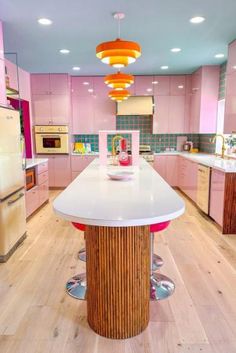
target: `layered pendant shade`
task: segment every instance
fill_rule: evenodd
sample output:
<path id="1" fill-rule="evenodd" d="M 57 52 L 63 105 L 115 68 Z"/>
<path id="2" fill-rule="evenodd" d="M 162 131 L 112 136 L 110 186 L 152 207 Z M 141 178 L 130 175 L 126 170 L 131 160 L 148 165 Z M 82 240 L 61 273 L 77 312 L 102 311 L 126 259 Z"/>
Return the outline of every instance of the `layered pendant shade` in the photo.
<path id="1" fill-rule="evenodd" d="M 108 95 L 111 99 L 117 102 L 122 102 L 123 100 L 127 100 L 130 95 L 130 92 L 128 90 L 124 89 L 122 90 L 111 90 Z"/>
<path id="2" fill-rule="evenodd" d="M 107 75 L 104 79 L 105 84 L 106 84 L 111 88 L 118 91 L 121 90 L 128 88 L 132 84 L 134 83 L 134 76 L 129 74 L 126 74 L 119 72 L 115 74 L 113 74 Z"/>
<path id="3" fill-rule="evenodd" d="M 105 42 L 100 44 L 96 47 L 96 55 L 102 62 L 111 66 L 115 68 L 122 68 L 136 61 L 136 60 L 141 54 L 141 48 L 139 44 L 135 42 L 130 41 L 126 41 L 118 38 L 114 41 Z"/>

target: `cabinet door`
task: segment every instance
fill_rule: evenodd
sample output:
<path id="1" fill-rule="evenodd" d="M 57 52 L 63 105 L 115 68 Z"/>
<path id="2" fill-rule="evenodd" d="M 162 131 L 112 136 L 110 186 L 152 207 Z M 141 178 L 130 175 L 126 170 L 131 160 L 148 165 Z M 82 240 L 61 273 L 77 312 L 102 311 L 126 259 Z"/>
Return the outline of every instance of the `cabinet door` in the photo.
<path id="1" fill-rule="evenodd" d="M 236 79 L 236 72 L 234 72 L 226 76 L 226 92 L 225 107 L 224 128 L 224 133 L 229 134 L 230 134 L 234 131 L 236 131 Z"/>
<path id="2" fill-rule="evenodd" d="M 32 74 L 31 77 L 31 90 L 33 95 L 37 95 L 41 94 L 46 95 L 44 94 L 49 94 L 50 90 L 50 83 L 49 74 Z"/>
<path id="3" fill-rule="evenodd" d="M 184 133 L 185 129 L 185 96 L 170 96 L 169 113 L 168 128 L 168 132 L 171 133 Z"/>
<path id="4" fill-rule="evenodd" d="M 37 125 L 45 125 L 52 124 L 51 112 L 50 95 L 34 94 L 32 97 L 32 107 L 34 123 Z"/>
<path id="5" fill-rule="evenodd" d="M 159 156 L 155 155 L 154 158 L 154 168 L 160 176 L 164 179 L 166 179 L 166 157 L 168 156 Z"/>
<path id="6" fill-rule="evenodd" d="M 71 87 L 72 93 L 77 94 L 77 95 L 82 97 L 85 96 L 91 96 L 91 93 L 87 90 L 89 89 L 93 89 L 93 77 L 89 76 L 77 77 L 79 76 L 72 76 L 71 81 Z"/>
<path id="7" fill-rule="evenodd" d="M 71 166 L 72 172 L 79 173 L 83 171 L 96 157 L 94 156 L 72 156 L 71 159 Z"/>
<path id="8" fill-rule="evenodd" d="M 26 204 L 26 217 L 29 217 L 39 206 L 39 193 L 38 186 L 37 186 L 26 192 L 26 200 L 25 198 Z"/>
<path id="9" fill-rule="evenodd" d="M 233 41 L 233 42 L 229 44 L 228 51 L 228 55 L 227 70 L 227 74 L 229 74 L 235 72 L 236 62 L 236 40 Z"/>
<path id="10" fill-rule="evenodd" d="M 103 97 L 99 96 L 101 97 L 96 97 L 93 101 L 94 118 L 93 125 L 93 130 L 97 135 L 99 130 L 115 130 L 116 128 L 116 123 L 115 102 L 110 100 L 109 97 Z"/>
<path id="11" fill-rule="evenodd" d="M 78 95 L 73 93 L 72 96 L 72 119 L 73 133 L 76 134 L 87 134 L 95 132 L 93 126 L 94 116 L 93 101 L 95 98 L 91 96 L 86 97 L 84 96 L 82 97 Z"/>
<path id="12" fill-rule="evenodd" d="M 225 183 L 225 173 L 222 172 L 214 169 L 212 169 L 211 178 L 210 202 L 210 215 L 219 225 L 223 226 L 224 201 Z"/>
<path id="13" fill-rule="evenodd" d="M 71 181 L 71 171 L 70 156 L 55 156 L 54 161 L 54 173 L 55 187 L 64 187 L 68 186 Z"/>
<path id="14" fill-rule="evenodd" d="M 47 157 L 48 159 L 48 181 L 49 187 L 54 187 L 55 185 L 55 178 L 54 167 L 54 163 L 55 157 L 53 156 L 45 156 L 46 159 Z M 40 158 L 45 158 L 44 157 L 42 157 L 40 155 Z"/>
<path id="15" fill-rule="evenodd" d="M 168 121 L 169 117 L 169 111 L 170 97 L 168 96 L 156 96 L 154 97 L 155 109 L 153 119 L 153 132 L 156 133 L 168 133 L 169 129 L 169 125 Z"/>
<path id="16" fill-rule="evenodd" d="M 0 105 L 6 106 L 6 97 L 5 80 L 5 66 L 4 59 L 3 61 L 0 57 Z"/>
<path id="17" fill-rule="evenodd" d="M 153 80 L 153 76 L 135 76 L 135 95 L 139 96 L 148 95 L 153 95 L 153 83 L 152 85 Z"/>
<path id="18" fill-rule="evenodd" d="M 60 95 L 66 95 L 68 94 L 69 86 L 69 79 L 67 74 L 50 74 L 50 92 L 51 94 Z"/>
<path id="19" fill-rule="evenodd" d="M 173 96 L 184 96 L 186 91 L 186 80 L 185 75 L 179 75 L 177 76 L 171 76 L 170 81 L 170 95 Z"/>
<path id="20" fill-rule="evenodd" d="M 0 59 L 4 60 L 4 52 L 3 37 L 3 32 L 2 23 L 0 20 Z"/>
<path id="21" fill-rule="evenodd" d="M 45 202 L 48 201 L 49 197 L 49 188 L 48 181 L 45 182 L 38 186 L 39 194 L 39 205 L 41 205 Z"/>
<path id="22" fill-rule="evenodd" d="M 51 119 L 53 122 L 53 124 L 63 125 L 64 124 L 68 124 L 69 118 L 69 97 L 67 94 L 61 95 L 52 94 L 50 95 L 51 115 Z"/>
<path id="23" fill-rule="evenodd" d="M 154 84 L 153 83 L 154 95 L 161 96 L 166 96 L 170 95 L 170 76 L 154 76 L 154 78 L 153 82 L 157 82 L 158 83 Z"/>
<path id="24" fill-rule="evenodd" d="M 198 168 L 198 164 L 194 162 L 190 161 L 187 161 L 187 185 L 186 194 L 195 202 L 196 202 L 197 196 L 197 182 Z"/>
<path id="25" fill-rule="evenodd" d="M 108 99 L 108 94 L 111 89 L 111 88 L 106 85 L 104 81 L 104 77 L 93 77 L 93 84 L 94 94 L 97 98 L 100 97 L 107 97 Z"/>
<path id="26" fill-rule="evenodd" d="M 174 187 L 178 186 L 178 156 L 167 156 L 166 159 L 166 180 L 169 185 Z"/>

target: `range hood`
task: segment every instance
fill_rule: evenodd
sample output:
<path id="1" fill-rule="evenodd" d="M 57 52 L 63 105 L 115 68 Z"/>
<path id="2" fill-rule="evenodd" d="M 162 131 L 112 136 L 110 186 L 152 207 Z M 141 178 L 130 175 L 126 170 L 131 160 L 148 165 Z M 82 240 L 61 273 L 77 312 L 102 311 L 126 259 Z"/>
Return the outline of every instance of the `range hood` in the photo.
<path id="1" fill-rule="evenodd" d="M 126 100 L 122 102 L 118 102 L 117 105 L 117 115 L 125 115 L 129 116 L 134 115 L 153 115 L 153 111 L 154 105 L 153 96 L 131 96 Z"/>

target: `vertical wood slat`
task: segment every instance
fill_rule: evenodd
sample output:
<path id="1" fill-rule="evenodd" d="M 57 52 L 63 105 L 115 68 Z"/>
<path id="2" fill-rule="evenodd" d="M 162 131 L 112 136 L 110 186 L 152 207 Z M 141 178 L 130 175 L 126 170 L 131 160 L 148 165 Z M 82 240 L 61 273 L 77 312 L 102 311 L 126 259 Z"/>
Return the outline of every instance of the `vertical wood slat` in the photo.
<path id="1" fill-rule="evenodd" d="M 136 335 L 143 331 L 148 324 L 149 318 L 150 268 L 150 239 L 149 226 L 125 227 L 108 227 L 86 226 L 86 244 L 87 260 L 86 264 L 87 280 L 87 296 L 88 318 L 89 325 L 94 331 L 102 336 L 115 339 L 125 339 Z"/>
<path id="2" fill-rule="evenodd" d="M 226 173 L 225 176 L 225 194 L 224 205 L 223 226 L 223 234 L 235 234 L 236 232 L 236 174 L 234 173 Z"/>

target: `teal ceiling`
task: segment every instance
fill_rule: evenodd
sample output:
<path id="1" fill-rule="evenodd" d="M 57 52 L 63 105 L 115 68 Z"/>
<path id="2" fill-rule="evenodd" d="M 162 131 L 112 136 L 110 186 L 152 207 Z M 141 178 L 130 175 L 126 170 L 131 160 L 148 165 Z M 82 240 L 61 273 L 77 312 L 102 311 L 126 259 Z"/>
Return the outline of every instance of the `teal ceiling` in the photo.
<path id="1" fill-rule="evenodd" d="M 19 65 L 26 70 L 32 72 L 64 72 L 73 73 L 72 66 L 80 66 L 79 75 L 101 75 L 115 70 L 101 63 L 95 56 L 95 47 L 99 42 L 115 39 L 117 35 L 117 25 L 111 14 L 119 10 L 125 12 L 126 16 L 121 25 L 121 37 L 125 39 L 139 42 L 142 47 L 142 56 L 137 62 L 129 66 L 125 71 L 136 74 L 173 73 L 189 73 L 201 65 L 223 63 L 227 58 L 227 44 L 236 38 L 236 0 L 122 0 L 118 1 L 112 0 L 42 0 L 38 1 L 30 0 L 0 0 L 0 18 L 3 22 L 4 32 L 5 52 L 14 51 L 18 53 Z M 198 25 L 189 24 L 189 18 L 200 14 L 205 17 L 206 21 Z M 46 17 L 52 19 L 53 24 L 47 27 L 41 26 L 36 22 L 39 17 Z M 60 48 L 67 48 L 71 51 L 69 55 L 62 55 L 58 53 Z M 172 47 L 181 47 L 183 52 L 176 54 L 169 52 Z M 213 58 L 216 53 L 224 53 L 226 58 L 220 59 Z M 160 69 L 160 65 L 169 65 L 169 70 L 164 72 Z"/>

